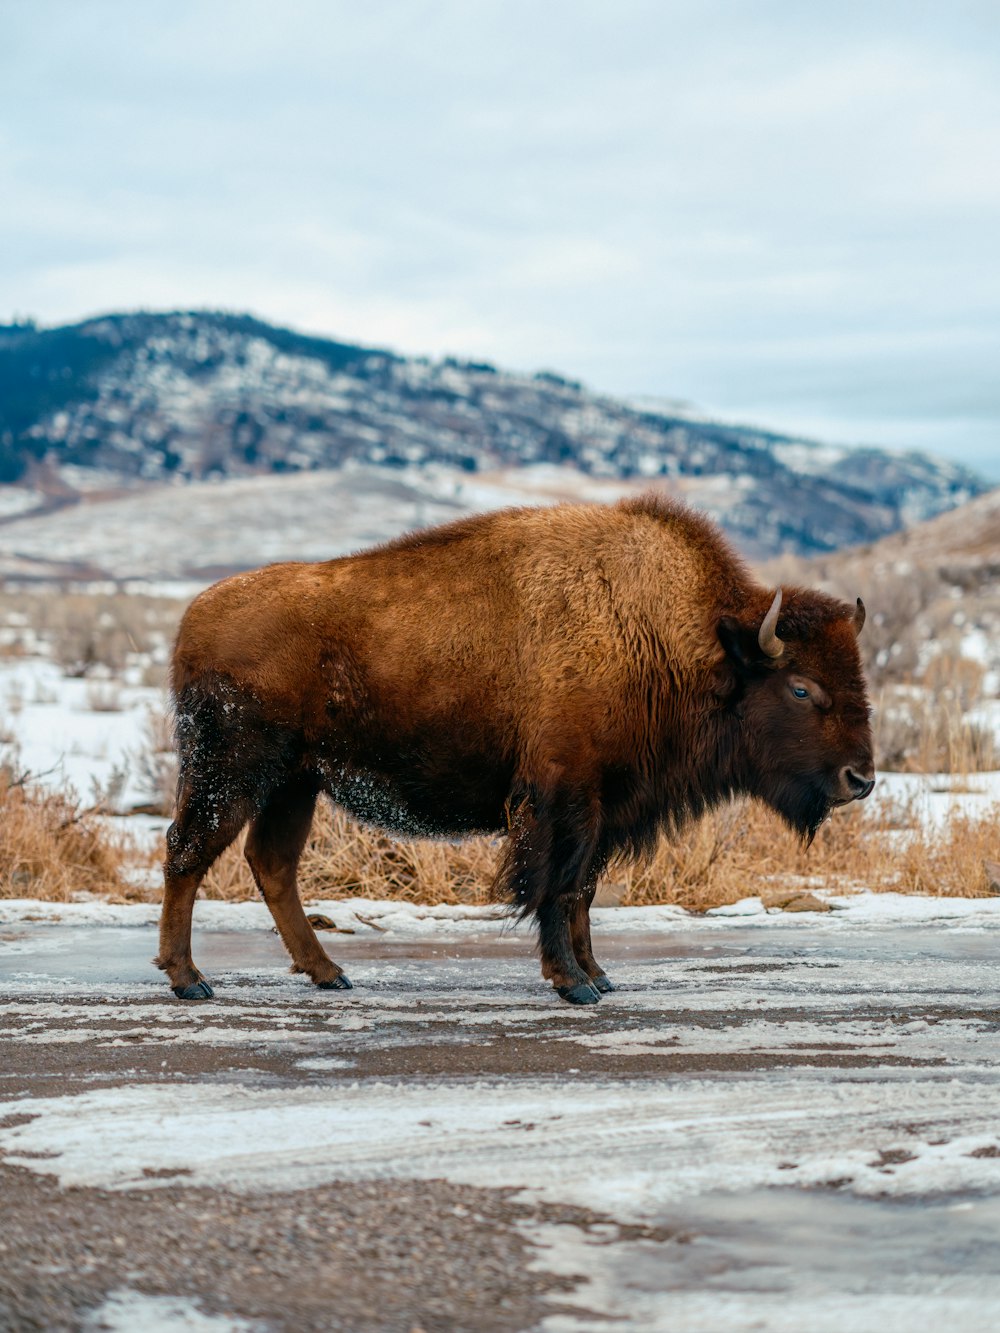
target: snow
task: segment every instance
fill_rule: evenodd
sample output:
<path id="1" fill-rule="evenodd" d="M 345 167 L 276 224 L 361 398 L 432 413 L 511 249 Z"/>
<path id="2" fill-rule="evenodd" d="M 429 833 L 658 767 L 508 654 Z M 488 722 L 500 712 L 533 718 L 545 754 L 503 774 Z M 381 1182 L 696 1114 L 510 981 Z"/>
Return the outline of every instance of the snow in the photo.
<path id="1" fill-rule="evenodd" d="M 998 743 L 1000 743 L 1000 699 L 993 698 L 984 700 L 971 708 L 966 716 L 966 721 L 972 725 L 983 727 L 987 732 L 992 732 Z M 1000 673 L 993 673 L 997 680 L 1000 685 Z"/>
<path id="2" fill-rule="evenodd" d="M 959 651 L 961 656 L 977 662 L 984 666 L 989 667 L 997 661 L 999 645 L 994 637 L 987 635 L 982 628 L 976 627 L 966 631 L 961 640 Z"/>
<path id="3" fill-rule="evenodd" d="M 179 586 L 183 596 L 218 577 L 218 572 L 285 560 L 323 560 L 421 528 L 476 512 L 516 505 L 542 505 L 564 500 L 613 500 L 644 488 L 638 481 L 602 481 L 567 467 L 537 466 L 473 474 L 439 465 L 390 471 L 355 465 L 341 470 L 243 478 L 186 487 L 168 486 L 139 490 L 93 502 L 86 502 L 0 529 L 0 566 L 15 577 L 30 559 L 33 578 L 54 574 L 71 563 L 135 585 L 137 578 Z"/>
<path id="4" fill-rule="evenodd" d="M 776 443 L 771 446 L 771 453 L 792 472 L 807 476 L 825 476 L 832 469 L 838 468 L 848 456 L 849 452 L 846 448 L 800 440 Z"/>
<path id="5" fill-rule="evenodd" d="M 515 930 L 501 907 L 424 906 L 406 902 L 358 898 L 307 901 L 309 907 L 332 917 L 340 927 L 348 927 L 360 933 L 400 935 L 416 939 L 439 939 L 445 936 L 475 936 L 486 928 Z M 21 899 L 0 899 L 0 925 L 24 921 L 91 926 L 146 927 L 158 921 L 159 905 L 143 903 L 113 904 L 97 901 L 63 903 Z M 255 931 L 271 929 L 273 920 L 265 904 L 259 901 L 236 902 L 200 901 L 195 906 L 195 927 L 207 930 Z"/>
<path id="6" fill-rule="evenodd" d="M 339 899 L 308 899 L 307 908 L 330 916 L 338 926 L 364 936 L 387 935 L 416 943 L 479 938 L 486 934 L 532 938 L 532 926 L 516 922 L 502 906 L 424 905 L 403 901 L 351 897 Z M 838 910 L 810 916 L 810 928 L 837 930 L 847 927 L 939 921 L 946 928 L 1000 926 L 1000 898 L 938 897 L 865 891 L 849 894 L 810 889 Z M 708 934 L 717 929 L 761 928 L 794 930 L 802 914 L 766 910 L 760 899 L 752 896 L 732 906 L 716 908 L 699 917 L 673 905 L 594 909 L 591 914 L 595 932 L 607 935 L 645 934 L 680 929 Z M 160 909 L 157 903 L 112 904 L 98 900 L 75 902 L 45 902 L 27 898 L 0 899 L 0 925 L 28 922 L 51 925 L 145 927 L 157 924 Z M 200 900 L 195 904 L 195 929 L 245 932 L 270 930 L 274 923 L 264 902 L 227 902 Z"/>
<path id="7" fill-rule="evenodd" d="M 737 901 L 736 903 L 724 905 L 715 908 L 709 909 L 708 915 L 713 916 L 740 917 L 758 915 L 766 910 L 760 897 L 752 896 Z"/>
<path id="8" fill-rule="evenodd" d="M 1000 902 L 864 894 L 832 898 L 842 910 L 823 914 L 692 917 L 674 908 L 605 909 L 595 914 L 597 939 L 610 934 L 617 990 L 592 1009 L 564 1007 L 539 978 L 526 930 L 485 951 L 481 942 L 506 928 L 492 910 L 350 900 L 323 905 L 355 934 L 329 940 L 357 988 L 331 996 L 290 974 L 262 904 L 198 903 L 197 958 L 219 985 L 215 1004 L 181 1006 L 149 964 L 156 908 L 142 905 L 0 903 L 0 1024 L 29 1071 L 62 1042 L 78 1062 L 113 1045 L 129 1053 L 110 1086 L 87 1072 L 41 1096 L 34 1078 L 0 1103 L 0 1152 L 9 1164 L 72 1184 L 121 1191 L 202 1187 L 267 1193 L 341 1181 L 432 1180 L 519 1191 L 522 1199 L 576 1205 L 616 1219 L 604 1227 L 525 1223 L 539 1269 L 584 1276 L 575 1292 L 557 1295 L 544 1330 L 577 1333 L 612 1315 L 630 1330 L 854 1328 L 909 1331 L 948 1317 L 970 1333 L 995 1329 L 1000 1292 L 991 1243 L 1000 1223 L 1000 1142 L 997 1129 L 996 955 Z M 379 1051 L 417 1070 L 438 1068 L 435 1047 L 471 1051 L 465 1076 L 380 1072 Z M 480 1056 L 509 1037 L 534 1054 L 515 1073 L 481 1073 Z M 659 1226 L 687 1238 L 652 1242 L 617 1235 L 617 1222 Z M 157 1328 L 158 1309 L 136 1307 L 131 1326 Z M 354 912 L 385 927 L 366 930 Z M 193 1073 L 192 1052 L 210 1063 Z"/>
<path id="9" fill-rule="evenodd" d="M 859 1274 L 853 1247 L 838 1265 L 832 1245 L 807 1247 L 816 1267 L 811 1274 L 794 1268 L 796 1245 L 776 1244 L 777 1259 L 763 1253 L 763 1246 L 749 1247 L 747 1283 L 759 1283 L 764 1289 L 727 1290 L 709 1266 L 703 1291 L 664 1290 L 647 1277 L 653 1256 L 643 1254 L 639 1245 L 611 1245 L 605 1238 L 581 1239 L 566 1228 L 533 1228 L 530 1234 L 545 1247 L 535 1267 L 583 1280 L 572 1292 L 559 1296 L 561 1306 L 579 1307 L 580 1314 L 556 1314 L 542 1321 L 541 1333 L 587 1333 L 600 1327 L 614 1328 L 627 1308 L 625 1328 L 634 1333 L 778 1333 L 910 1333 L 946 1326 L 967 1333 L 995 1333 L 1000 1297 L 1000 1279 L 976 1273 L 976 1293 L 966 1294 L 936 1271 L 903 1270 L 874 1282 L 868 1273 Z M 788 1290 L 795 1281 L 801 1281 L 806 1290 Z M 898 1220 L 891 1216 L 881 1219 L 890 1228 Z M 627 1260 L 642 1264 L 637 1275 Z M 904 1290 L 884 1290 L 889 1281 Z"/>
<path id="10" fill-rule="evenodd" d="M 922 824 L 940 829 L 956 814 L 974 817 L 987 816 L 1000 800 L 1000 771 L 967 774 L 919 774 L 884 772 L 878 773 L 875 791 L 870 799 L 876 806 L 880 804 L 911 809 L 915 818 Z"/>
<path id="11" fill-rule="evenodd" d="M 159 689 L 120 682 L 66 677 L 55 662 L 42 658 L 0 659 L 0 708 L 3 712 L 4 731 L 16 747 L 18 766 L 54 787 L 69 784 L 81 799 L 91 799 L 96 788 L 103 792 L 114 782 L 116 773 L 127 773 L 118 801 L 122 809 L 150 798 L 139 782 L 135 760 L 143 745 L 143 732 L 150 711 L 164 708 L 164 696 Z M 101 691 L 116 704 L 114 710 L 94 710 L 92 703 Z"/>
<path id="12" fill-rule="evenodd" d="M 903 1198 L 973 1189 L 1000 1189 L 1000 1159 L 969 1154 L 996 1146 L 996 1086 L 968 1077 L 929 1081 L 808 1078 L 773 1072 L 766 1079 L 653 1081 L 574 1079 L 572 1097 L 559 1098 L 548 1079 L 438 1081 L 401 1097 L 397 1086 L 374 1081 L 275 1088 L 217 1081 L 189 1085 L 174 1080 L 0 1103 L 0 1116 L 31 1114 L 28 1122 L 0 1129 L 0 1147 L 11 1164 L 55 1175 L 63 1186 L 151 1189 L 149 1172 L 188 1168 L 183 1183 L 246 1190 L 303 1188 L 336 1180 L 439 1179 L 483 1187 L 519 1188 L 540 1199 L 611 1210 L 618 1218 L 642 1221 L 667 1205 L 710 1192 L 813 1185 L 849 1177 L 854 1194 Z M 902 1130 L 899 1123 L 949 1125 L 948 1142 L 931 1144 L 920 1129 Z M 879 1145 L 904 1148 L 911 1158 L 883 1171 Z M 591 1151 L 582 1157 L 576 1147 L 584 1140 Z"/>
<path id="13" fill-rule="evenodd" d="M 228 1315 L 208 1315 L 201 1311 L 196 1303 L 187 1298 L 154 1296 L 126 1288 L 121 1288 L 110 1293 L 98 1308 L 90 1312 L 82 1326 L 85 1333 L 152 1333 L 251 1333 L 256 1326 L 240 1318 Z"/>
<path id="14" fill-rule="evenodd" d="M 0 518 L 8 518 L 21 514 L 27 513 L 39 507 L 44 501 L 45 497 L 41 492 L 15 485 L 5 484 L 0 487 Z"/>

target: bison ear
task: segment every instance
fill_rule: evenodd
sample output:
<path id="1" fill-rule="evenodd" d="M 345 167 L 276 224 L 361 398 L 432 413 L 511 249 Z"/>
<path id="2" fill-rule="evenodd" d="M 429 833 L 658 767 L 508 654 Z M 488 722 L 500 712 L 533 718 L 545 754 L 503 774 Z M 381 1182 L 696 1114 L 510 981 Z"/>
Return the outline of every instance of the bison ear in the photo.
<path id="1" fill-rule="evenodd" d="M 735 617 L 725 616 L 720 619 L 717 625 L 717 635 L 730 663 L 739 669 L 745 670 L 759 663 L 762 658 L 757 631 L 744 626 Z"/>

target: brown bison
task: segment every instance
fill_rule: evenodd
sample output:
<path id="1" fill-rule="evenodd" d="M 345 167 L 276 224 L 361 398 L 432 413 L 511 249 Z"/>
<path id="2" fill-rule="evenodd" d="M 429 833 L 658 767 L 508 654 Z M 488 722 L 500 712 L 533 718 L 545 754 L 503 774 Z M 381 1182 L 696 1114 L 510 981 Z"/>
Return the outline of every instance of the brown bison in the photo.
<path id="1" fill-rule="evenodd" d="M 658 837 L 735 795 L 755 795 L 809 839 L 834 807 L 868 795 L 874 785 L 868 703 L 856 640 L 865 612 L 816 591 L 761 587 L 709 520 L 665 498 L 648 496 L 615 504 L 514 510 L 473 517 L 326 563 L 283 563 L 224 580 L 198 596 L 182 620 L 171 666 L 180 767 L 175 821 L 169 829 L 159 963 L 180 999 L 212 997 L 189 951 L 192 905 L 202 876 L 249 821 L 246 858 L 294 964 L 321 988 L 348 988 L 351 983 L 321 947 L 297 896 L 296 868 L 321 791 L 363 821 L 402 835 L 507 834 L 496 890 L 537 922 L 543 976 L 571 1003 L 593 1003 L 613 986 L 592 953 L 588 915 L 598 877 L 615 857 L 646 853 Z"/>

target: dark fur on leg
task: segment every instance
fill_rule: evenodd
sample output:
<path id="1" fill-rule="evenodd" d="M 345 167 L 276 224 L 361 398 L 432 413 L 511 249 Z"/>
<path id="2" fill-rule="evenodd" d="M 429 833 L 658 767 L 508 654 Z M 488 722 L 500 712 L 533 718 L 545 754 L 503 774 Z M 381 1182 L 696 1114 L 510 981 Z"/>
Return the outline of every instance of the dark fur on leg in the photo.
<path id="1" fill-rule="evenodd" d="M 497 878 L 501 890 L 522 917 L 534 914 L 538 924 L 538 939 L 543 975 L 570 1003 L 594 1003 L 600 996 L 575 954 L 569 920 L 581 893 L 581 886 L 596 877 L 593 868 L 598 836 L 598 815 L 592 803 L 569 790 L 548 794 L 529 788 L 515 793 L 510 838 Z"/>
<path id="2" fill-rule="evenodd" d="M 174 994 L 187 1001 L 212 998 L 212 989 L 194 964 L 191 954 L 191 925 L 194 900 L 206 872 L 263 806 L 290 757 L 289 737 L 272 727 L 258 726 L 249 745 L 241 733 L 234 738 L 234 730 L 245 726 L 245 712 L 230 684 L 215 682 L 217 694 L 203 686 L 185 690 L 177 700 L 175 727 L 180 762 L 175 817 L 167 833 L 167 855 L 164 867 L 164 896 L 160 922 L 160 951 L 154 963 L 168 974 Z"/>
<path id="3" fill-rule="evenodd" d="M 573 949 L 577 961 L 588 977 L 592 986 L 602 994 L 612 991 L 616 988 L 595 958 L 592 950 L 590 920 L 590 910 L 596 890 L 598 874 L 596 867 L 587 886 L 575 899 L 570 915 L 570 932 Z"/>

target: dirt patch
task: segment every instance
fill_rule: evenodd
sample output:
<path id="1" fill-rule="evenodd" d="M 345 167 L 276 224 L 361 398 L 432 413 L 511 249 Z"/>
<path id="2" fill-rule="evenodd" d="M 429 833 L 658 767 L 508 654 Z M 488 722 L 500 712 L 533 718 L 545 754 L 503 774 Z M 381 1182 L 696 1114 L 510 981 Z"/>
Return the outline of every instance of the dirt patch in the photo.
<path id="1" fill-rule="evenodd" d="M 339 1081 L 421 1078 L 470 1079 L 500 1076 L 556 1078 L 565 1084 L 569 1096 L 574 1077 L 630 1080 L 707 1073 L 754 1073 L 794 1067 L 866 1069 L 944 1065 L 944 1059 L 917 1059 L 881 1052 L 872 1053 L 834 1042 L 776 1051 L 739 1050 L 710 1052 L 664 1050 L 592 1049 L 581 1043 L 532 1033 L 514 1037 L 498 1026 L 485 1026 L 467 1040 L 444 1040 L 435 1022 L 425 1031 L 411 1025 L 406 1044 L 382 1044 L 372 1037 L 372 1044 L 343 1051 L 333 1042 L 325 1049 L 286 1048 L 273 1041 L 262 1042 L 259 1050 L 236 1046 L 100 1046 L 93 1042 L 57 1044 L 0 1043 L 0 1095 L 57 1096 L 94 1086 L 200 1079 L 238 1082 L 251 1078 L 254 1086 L 310 1082 L 334 1086 Z M 302 1067 L 300 1061 L 343 1055 L 344 1066 Z M 623 1039 L 627 1041 L 627 1028 L 618 1027 Z"/>
<path id="2" fill-rule="evenodd" d="M 92 1189 L 64 1189 L 24 1169 L 0 1167 L 0 1193 L 4 1200 L 4 1224 L 0 1248 L 0 1329 L 71 1331 L 114 1290 L 124 1286 L 150 1295 L 179 1296 L 198 1301 L 205 1312 L 241 1316 L 275 1330 L 425 1331 L 468 1329 L 511 1331 L 531 1328 L 559 1308 L 558 1297 L 577 1283 L 527 1269 L 539 1252 L 526 1237 L 523 1223 L 558 1222 L 587 1228 L 617 1223 L 586 1210 L 528 1206 L 514 1201 L 512 1191 L 473 1189 L 440 1182 L 386 1181 L 332 1185 L 308 1190 L 251 1196 L 201 1188 L 157 1188 L 124 1194 Z M 670 1241 L 672 1233 L 643 1227 L 643 1239 Z"/>

